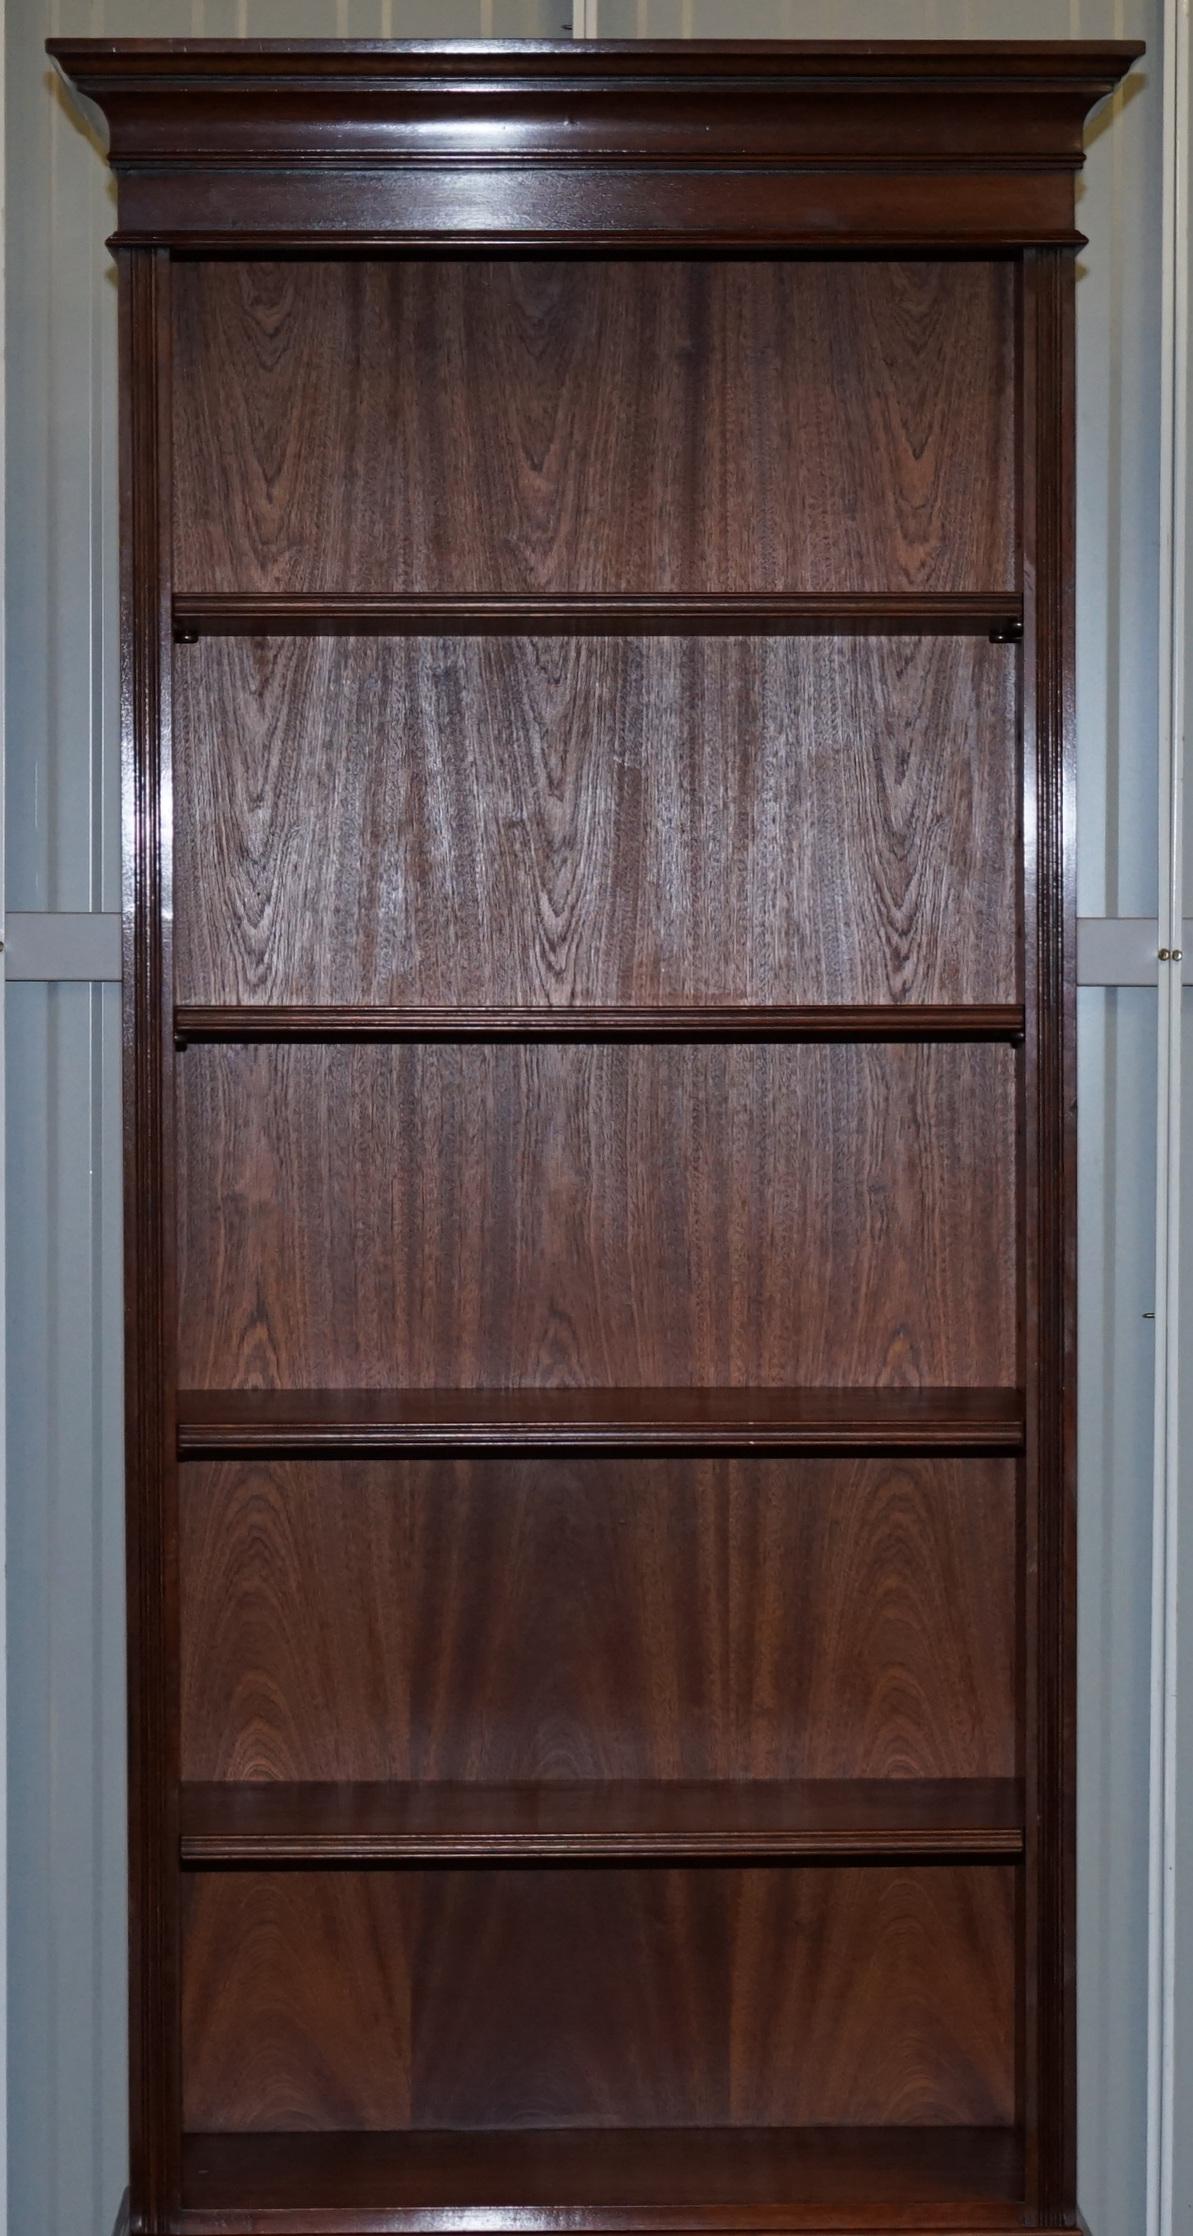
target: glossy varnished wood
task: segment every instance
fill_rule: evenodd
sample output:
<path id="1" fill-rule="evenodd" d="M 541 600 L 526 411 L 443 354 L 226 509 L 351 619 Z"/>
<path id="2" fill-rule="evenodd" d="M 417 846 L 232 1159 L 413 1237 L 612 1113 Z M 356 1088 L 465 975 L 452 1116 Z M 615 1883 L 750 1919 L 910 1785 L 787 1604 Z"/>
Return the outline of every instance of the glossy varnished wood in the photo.
<path id="1" fill-rule="evenodd" d="M 148 2226 L 159 2225 L 177 2191 L 179 2177 L 178 1892 L 174 1864 L 178 1838 L 178 1618 L 173 1389 L 176 1378 L 174 1283 L 176 1228 L 172 1198 L 173 1106 L 169 1088 L 170 1042 L 172 828 L 167 808 L 170 786 L 170 269 L 167 255 L 150 251 L 125 256 L 120 271 L 121 657 L 122 818 L 126 1541 L 129 1663 L 142 1677 L 130 1687 L 128 1720 L 130 2041 L 129 2060 L 131 2179 Z"/>
<path id="2" fill-rule="evenodd" d="M 910 166 L 893 192 L 891 169 L 843 163 L 828 198 L 821 165 L 705 168 L 658 164 L 651 179 L 650 220 L 646 223 L 638 173 L 609 163 L 583 172 L 518 164 L 393 165 L 362 170 L 347 183 L 332 164 L 323 174 L 275 172 L 268 166 L 211 170 L 197 198 L 191 178 L 168 165 L 130 170 L 121 195 L 117 245 L 168 243 L 216 255 L 283 252 L 367 254 L 562 251 L 630 253 L 791 251 L 989 253 L 1043 242 L 1076 250 L 1086 238 L 1075 229 L 1073 179 L 1064 160 L 1059 164 L 976 168 L 942 211 L 941 175 L 957 180 L 952 165 Z"/>
<path id="3" fill-rule="evenodd" d="M 1008 1779 L 1016 1776 L 1016 1463 L 992 1458 L 692 1459 L 555 1456 L 402 1460 L 192 1460 L 183 1471 L 183 1772 L 191 1780 L 520 1784 L 744 1780 Z"/>
<path id="4" fill-rule="evenodd" d="M 1017 1781 L 884 1781 L 543 1784 L 492 1788 L 475 1784 L 308 1785 L 207 1783 L 183 1786 L 181 1858 L 191 1865 L 494 1860 L 766 1859 L 916 1856 L 992 1858 L 1023 1852 L 1022 1793 Z"/>
<path id="5" fill-rule="evenodd" d="M 395 596 L 327 592 L 318 594 L 192 592 L 173 599 L 175 641 L 188 644 L 212 635 L 382 635 L 655 636 L 935 634 L 978 635 L 1002 642 L 1021 642 L 1023 601 L 1019 593 L 854 593 L 696 596 L 660 595 L 435 596 L 418 593 Z"/>
<path id="6" fill-rule="evenodd" d="M 178 1066 L 180 1377 L 186 1387 L 776 1386 L 1013 1384 L 1015 1371 L 1015 1051 L 997 1046 L 845 1046 L 658 1047 L 192 1047 Z M 809 1154 L 810 1142 L 832 1135 L 828 1173 Z"/>
<path id="7" fill-rule="evenodd" d="M 1074 419 L 1075 277 L 1070 259 L 1040 254 L 1025 265 L 1022 310 L 1025 574 L 1030 587 L 1025 653 L 1025 816 L 1035 816 L 1026 858 L 1025 975 L 1033 1018 L 1026 1048 L 1027 1087 L 1024 1135 L 1023 1343 L 1029 1413 L 1025 1490 L 1025 1544 L 1032 1590 L 1025 1604 L 1024 1710 L 1030 1805 L 1039 1812 L 1039 1835 L 1030 1852 L 1024 1975 L 1024 2070 L 1028 2194 L 1045 2220 L 1063 2215 L 1076 2190 L 1077 2080 L 1075 1946 L 1076 1918 L 1076 890 L 1074 576 L 1075 524 Z"/>
<path id="8" fill-rule="evenodd" d="M 888 1388 L 884 1389 L 477 1390 L 203 1390 L 178 1393 L 178 1446 L 181 1454 L 238 1452 L 515 1449 L 678 1450 L 1019 1450 L 1023 1441 L 1023 1405 L 1017 1390 Z"/>
<path id="9" fill-rule="evenodd" d="M 378 644 L 354 639 L 221 641 L 184 650 L 175 661 L 176 989 L 181 1004 L 283 1003 L 485 1008 L 743 1005 L 1013 1005 L 1019 999 L 1013 831 L 1018 817 L 1014 649 L 955 639 L 665 641 L 448 640 Z"/>
<path id="10" fill-rule="evenodd" d="M 186 2139 L 184 2236 L 258 2236 L 279 2230 L 279 2204 L 290 2228 L 311 2236 L 350 2229 L 364 2236 L 436 2231 L 486 2207 L 493 2223 L 536 2232 L 583 2226 L 609 2232 L 703 2229 L 844 2230 L 878 2226 L 912 2235 L 960 2225 L 1009 2233 L 1008 2214 L 1021 2188 L 1021 2154 L 1011 2128 L 872 2128 L 571 2131 L 432 2134 L 193 2135 Z"/>
<path id="11" fill-rule="evenodd" d="M 481 1869 L 194 1871 L 185 1874 L 183 1951 L 186 2126 L 195 2129 L 415 2129 L 834 2125 L 1010 2125 L 1014 2116 L 1014 1865 L 968 1864 L 676 1867 L 664 1865 L 516 1868 L 500 1863 Z"/>
<path id="12" fill-rule="evenodd" d="M 441 260 L 183 262 L 176 273 L 175 542 L 178 591 L 659 594 L 1015 590 L 1012 268 L 1001 263 Z"/>
<path id="13" fill-rule="evenodd" d="M 594 43 L 264 42 L 52 40 L 49 48 L 75 83 L 105 109 L 120 180 L 120 240 L 200 246 L 407 248 L 427 244 L 656 245 L 989 248 L 1077 242 L 1073 206 L 1083 118 L 1141 50 L 1131 42 L 764 42 Z"/>

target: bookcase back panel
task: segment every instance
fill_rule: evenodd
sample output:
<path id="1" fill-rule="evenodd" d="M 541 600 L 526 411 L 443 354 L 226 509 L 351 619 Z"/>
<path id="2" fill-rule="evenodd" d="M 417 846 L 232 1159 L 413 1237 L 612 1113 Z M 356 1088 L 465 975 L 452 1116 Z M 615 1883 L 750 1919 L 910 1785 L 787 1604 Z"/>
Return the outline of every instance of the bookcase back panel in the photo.
<path id="1" fill-rule="evenodd" d="M 1008 1867 L 612 1868 L 191 1874 L 183 1890 L 183 2072 L 185 2125 L 196 2130 L 409 2129 L 947 2124 L 993 2126 L 1014 2120 L 1014 1871 Z"/>
<path id="2" fill-rule="evenodd" d="M 989 589 L 1014 587 L 1014 273 L 1010 261 L 577 260 L 181 261 L 174 271 L 175 563 L 177 589 L 462 593 Z"/>
<path id="3" fill-rule="evenodd" d="M 192 1047 L 178 1069 L 180 1383 L 185 1387 L 418 1387 L 1014 1384 L 1015 1360 L 1016 1053 L 1008 1047 L 851 1045 Z"/>
<path id="4" fill-rule="evenodd" d="M 175 974 L 180 1001 L 422 1004 L 1011 1002 L 1017 998 L 1015 653 L 958 637 L 686 639 L 212 638 L 175 660 Z"/>
<path id="5" fill-rule="evenodd" d="M 182 1775 L 199 1780 L 536 1782 L 565 1780 L 1005 1777 L 1016 1774 L 1016 1469 L 1013 1460 L 589 1458 L 561 1455 L 541 1458 L 245 1461 L 188 1464 L 181 1481 Z"/>

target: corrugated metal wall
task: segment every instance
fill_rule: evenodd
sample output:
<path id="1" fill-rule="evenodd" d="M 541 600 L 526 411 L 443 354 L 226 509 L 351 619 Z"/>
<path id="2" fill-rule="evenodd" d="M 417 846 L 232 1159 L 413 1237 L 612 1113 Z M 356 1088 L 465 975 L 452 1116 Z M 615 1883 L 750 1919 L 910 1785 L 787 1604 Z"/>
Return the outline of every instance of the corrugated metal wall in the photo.
<path id="1" fill-rule="evenodd" d="M 14 2236 L 108 2236 L 125 2186 L 118 998 L 115 987 L 15 985 L 9 989 L 11 2224 Z M 114 291 L 104 247 L 112 194 L 97 148 L 51 78 L 41 43 L 52 31 L 103 35 L 556 35 L 571 27 L 567 0 L 9 0 L 9 905 L 15 911 L 119 906 L 115 689 Z M 1143 988 L 1081 994 L 1081 2194 L 1095 2236 L 1132 2236 L 1143 2226 L 1155 996 Z M 1084 192 L 1079 322 L 1081 909 L 1084 914 L 1155 914 L 1156 599 L 1160 130 L 1155 69 L 1094 124 Z M 601 0 L 604 36 L 1142 36 L 1159 52 L 1160 0 Z"/>

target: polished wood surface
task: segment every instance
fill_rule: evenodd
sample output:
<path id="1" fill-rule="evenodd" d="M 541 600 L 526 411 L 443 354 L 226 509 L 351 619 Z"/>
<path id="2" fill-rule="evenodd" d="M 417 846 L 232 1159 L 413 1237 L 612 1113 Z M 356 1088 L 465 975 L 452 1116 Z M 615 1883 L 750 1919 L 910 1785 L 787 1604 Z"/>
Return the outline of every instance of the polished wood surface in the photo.
<path id="1" fill-rule="evenodd" d="M 177 1403 L 179 1453 L 410 1450 L 813 1450 L 1012 1451 L 1022 1448 L 1024 1420 L 1021 1394 L 1013 1390 L 893 1388 L 840 1390 L 711 1388 L 592 1390 L 180 1390 Z"/>
<path id="2" fill-rule="evenodd" d="M 1025 856 L 1025 961 L 1033 1024 L 1025 1045 L 1023 1337 L 1030 1422 L 1024 1508 L 1027 1575 L 1024 1693 L 1027 1776 L 1041 1828 L 1029 1856 L 1025 2066 L 1029 2187 L 1045 2216 L 1064 2216 L 1077 2179 L 1076 1936 L 1076 886 L 1074 552 L 1075 544 L 1075 304 L 1071 268 L 1057 255 L 1030 258 L 1024 274 L 1024 435 L 1028 458 L 1025 552 L 1035 586 L 1025 662 L 1025 812 L 1035 818 L 1034 841 Z"/>
<path id="3" fill-rule="evenodd" d="M 1009 1385 L 1015 1381 L 1015 1052 L 999 1046 L 526 1047 L 192 1047 L 178 1065 L 179 1374 L 186 1387 L 572 1386 Z M 830 1128 L 835 1147 L 823 1171 L 808 1146 Z"/>
<path id="4" fill-rule="evenodd" d="M 120 261 L 121 662 L 120 695 L 124 883 L 122 1036 L 127 1647 L 130 1673 L 128 1736 L 130 1972 L 129 2016 L 130 2185 L 149 2227 L 161 2226 L 179 2187 L 179 1890 L 175 1862 L 178 1839 L 178 1590 L 173 1394 L 176 1382 L 174 1147 L 169 1034 L 172 978 L 170 770 L 171 760 L 169 333 L 170 257 L 157 251 Z"/>
<path id="5" fill-rule="evenodd" d="M 186 2127 L 200 2131 L 326 2128 L 496 2129 L 832 2125 L 1010 2125 L 1014 2117 L 1014 1865 L 1001 1863 L 794 1867 L 619 1865 L 517 1869 L 498 1862 L 482 1869 L 202 1871 L 185 1874 L 183 1951 Z"/>
<path id="6" fill-rule="evenodd" d="M 163 241 L 216 256 L 262 252 L 377 254 L 478 251 L 503 255 L 531 250 L 728 253 L 769 248 L 780 256 L 802 249 L 838 254 L 886 252 L 999 254 L 1040 244 L 1078 250 L 1086 241 L 1075 225 L 1073 178 L 1065 156 L 1038 166 L 945 165 L 953 191 L 942 199 L 940 163 L 874 166 L 843 158 L 829 196 L 822 163 L 706 166 L 659 163 L 651 180 L 649 219 L 645 213 L 641 172 L 609 161 L 580 176 L 564 161 L 554 168 L 508 161 L 386 164 L 361 169 L 347 190 L 334 157 L 320 170 L 277 172 L 271 166 L 210 169 L 197 196 L 190 166 L 128 166 L 114 246 L 146 248 Z M 958 150 L 957 100 L 951 99 L 946 140 Z M 1095 99 L 1112 89 L 1109 70 Z"/>
<path id="7" fill-rule="evenodd" d="M 1022 2186 L 1021 2151 L 1009 2127 L 733 2129 L 542 2130 L 517 2133 L 361 2133 L 194 2135 L 187 2140 L 184 2167 L 187 2236 L 253 2236 L 276 2227 L 276 2207 L 290 2205 L 290 2226 L 308 2232 L 352 2229 L 368 2236 L 441 2231 L 480 2206 L 530 2232 L 570 2228 L 581 2213 L 586 2228 L 613 2231 L 706 2229 L 839 2230 L 876 2226 L 913 2232 L 976 2227 L 1010 2236 L 1009 2214 Z"/>
<path id="8" fill-rule="evenodd" d="M 175 568 L 178 591 L 586 593 L 1014 590 L 1013 268 L 1001 262 L 419 261 L 182 261 L 175 271 Z M 368 471 L 344 471 L 347 446 Z"/>
<path id="9" fill-rule="evenodd" d="M 1006 1778 L 1016 1775 L 1017 1506 L 1015 1461 L 989 1458 L 611 1459 L 557 1455 L 519 1458 L 189 1462 L 182 1474 L 182 1773 L 192 1781 L 476 1781 L 481 1783 Z"/>
<path id="10" fill-rule="evenodd" d="M 461 594 L 438 597 L 418 592 L 395 596 L 330 592 L 316 594 L 197 592 L 175 596 L 172 607 L 176 642 L 188 644 L 215 635 L 444 635 L 586 636 L 865 635 L 974 635 L 1012 644 L 1023 640 L 1023 598 L 1018 592 L 952 593 L 911 592 L 688 596 L 682 594 L 495 596 Z"/>
<path id="11" fill-rule="evenodd" d="M 512 42 L 128 41 L 56 39 L 49 49 L 75 84 L 103 108 L 120 181 L 118 241 L 127 246 L 169 241 L 192 250 L 464 247 L 777 247 L 998 251 L 1045 243 L 1077 247 L 1073 177 L 1083 161 L 1082 121 L 1142 50 L 1138 42 L 628 42 Z"/>
<path id="12" fill-rule="evenodd" d="M 181 1856 L 186 1863 L 351 1863 L 505 1858 L 522 1861 L 649 1858 L 936 1857 L 1018 1855 L 1023 1849 L 1022 1794 L 1018 1781 L 923 1781 L 893 1780 L 551 1784 L 493 1787 L 465 1783 L 289 1784 L 221 1782 L 183 1786 Z"/>
<path id="13" fill-rule="evenodd" d="M 1012 1004 L 1019 998 L 1013 831 L 1018 816 L 1014 651 L 962 639 L 590 641 L 421 638 L 413 643 L 340 640 L 218 640 L 180 655 L 175 667 L 175 984 L 181 1004 L 373 1002 L 397 1007 Z"/>
<path id="14" fill-rule="evenodd" d="M 1082 119 L 1140 51 L 1128 44 L 65 42 L 52 51 L 105 112 L 118 180 L 123 366 L 133 2223 L 145 2236 L 362 2236 L 381 2231 L 1001 2230 L 1074 2225 L 1073 813 L 1073 256 Z"/>

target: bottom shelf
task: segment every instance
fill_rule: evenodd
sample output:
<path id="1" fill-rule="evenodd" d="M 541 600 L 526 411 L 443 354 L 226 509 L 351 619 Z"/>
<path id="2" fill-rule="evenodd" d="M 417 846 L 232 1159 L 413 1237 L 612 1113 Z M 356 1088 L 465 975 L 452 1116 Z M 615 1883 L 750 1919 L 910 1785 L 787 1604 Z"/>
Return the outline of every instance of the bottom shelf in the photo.
<path id="1" fill-rule="evenodd" d="M 184 2230 L 191 2236 L 265 2236 L 265 2232 L 353 2231 L 353 2236 L 389 2236 L 395 2231 L 467 2230 L 798 2229 L 1010 2230 L 1021 2222 L 1022 2152 L 1014 2129 L 912 2128 L 587 2130 L 529 2132 L 228 2134 L 187 2136 L 183 2160 Z"/>

